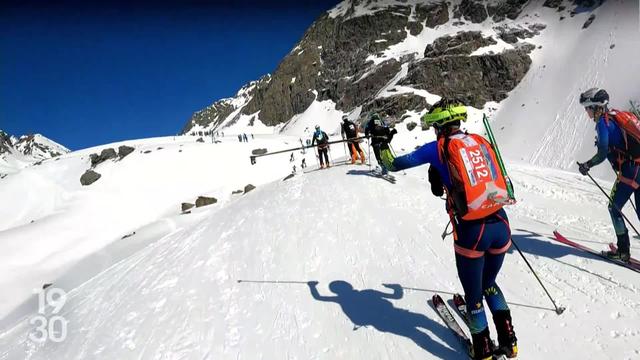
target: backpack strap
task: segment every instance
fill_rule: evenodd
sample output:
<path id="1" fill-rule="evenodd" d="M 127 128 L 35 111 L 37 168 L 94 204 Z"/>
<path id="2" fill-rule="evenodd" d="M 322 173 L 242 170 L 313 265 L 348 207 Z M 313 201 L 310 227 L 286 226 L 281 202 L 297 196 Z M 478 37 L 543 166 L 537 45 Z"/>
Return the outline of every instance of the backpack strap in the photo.
<path id="1" fill-rule="evenodd" d="M 438 139 L 438 152 L 439 158 L 443 163 L 449 173 L 449 177 L 452 187 L 455 187 L 455 183 L 449 165 L 449 160 L 447 154 L 449 145 L 451 140 L 450 137 L 455 134 L 448 134 L 443 136 L 443 139 Z M 457 240 L 457 235 L 455 232 L 456 225 L 459 223 L 459 218 L 455 210 L 454 198 L 449 192 L 455 189 L 448 189 L 445 185 L 446 201 L 446 210 L 450 217 L 451 221 L 453 225 L 454 233 L 454 240 Z"/>

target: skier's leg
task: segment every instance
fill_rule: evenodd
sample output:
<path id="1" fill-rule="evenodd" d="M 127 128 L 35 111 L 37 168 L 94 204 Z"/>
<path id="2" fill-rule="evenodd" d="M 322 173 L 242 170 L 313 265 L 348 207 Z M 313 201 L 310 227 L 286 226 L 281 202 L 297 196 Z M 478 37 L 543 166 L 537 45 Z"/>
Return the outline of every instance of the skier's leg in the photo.
<path id="1" fill-rule="evenodd" d="M 505 211 L 501 209 L 497 212 L 486 219 L 486 225 L 484 231 L 483 238 L 479 245 L 479 249 L 486 250 L 485 262 L 483 270 L 483 291 L 488 305 L 493 315 L 497 311 L 510 310 L 503 295 L 495 281 L 498 274 L 502 266 L 505 254 L 511 246 L 511 232 L 507 216 Z"/>
<path id="2" fill-rule="evenodd" d="M 360 146 L 359 142 L 355 141 L 357 142 L 354 142 L 355 149 L 356 149 L 358 153 L 360 158 L 361 164 L 364 164 L 366 160 L 365 159 L 364 153 Z"/>
<path id="3" fill-rule="evenodd" d="M 318 156 L 320 163 L 320 168 L 324 168 L 324 161 L 322 155 L 322 148 L 321 150 L 318 146 L 317 150 Z"/>
<path id="4" fill-rule="evenodd" d="M 357 158 L 357 154 L 355 148 L 355 146 L 353 142 L 349 142 L 348 145 L 350 153 L 351 159 L 351 163 L 354 164 Z"/>
<path id="5" fill-rule="evenodd" d="M 330 165 L 328 154 L 328 148 L 324 148 L 323 150 L 326 166 L 327 167 L 331 166 Z"/>
<path id="6" fill-rule="evenodd" d="M 472 334 L 481 332 L 487 325 L 486 317 L 484 313 L 482 294 L 482 270 L 484 266 L 484 257 L 472 258 L 467 257 L 456 252 L 456 264 L 458 275 L 464 291 L 468 309 L 470 330 Z"/>
<path id="7" fill-rule="evenodd" d="M 380 155 L 380 143 L 379 143 L 372 144 L 372 145 L 375 157 L 379 165 L 382 165 L 382 161 Z"/>
<path id="8" fill-rule="evenodd" d="M 481 286 L 482 276 L 482 269 L 484 261 L 484 257 L 472 258 L 466 257 L 456 252 L 456 265 L 459 278 L 463 287 L 467 304 L 467 311 L 469 318 L 469 326 L 471 333 L 474 359 L 483 359 L 490 358 L 493 352 L 488 325 L 482 302 L 482 290 Z"/>
<path id="9" fill-rule="evenodd" d="M 503 209 L 488 218 L 484 236 L 490 239 L 490 246 L 487 250 L 483 272 L 483 293 L 488 306 L 492 314 L 498 337 L 499 348 L 509 357 L 515 357 L 518 351 L 517 346 L 517 340 L 513 326 L 510 310 L 503 294 L 496 282 L 496 278 L 502 266 L 504 260 L 505 254 L 511 246 L 511 234 L 507 216 Z"/>
<path id="10" fill-rule="evenodd" d="M 485 258 L 485 252 L 477 250 L 476 248 L 483 235 L 485 224 L 481 221 L 472 221 L 474 222 L 461 221 L 454 227 L 454 235 L 456 238 L 454 245 L 457 271 L 463 288 L 465 293 L 465 297 L 469 319 L 469 326 L 472 336 L 473 350 L 475 359 L 481 359 L 490 358 L 493 352 L 486 315 L 484 309 L 483 302 L 482 283 Z"/>
<path id="11" fill-rule="evenodd" d="M 621 214 L 618 209 L 622 210 L 624 206 L 629 199 L 634 190 L 630 185 L 624 183 L 619 180 L 615 182 L 610 196 L 612 200 L 609 204 L 608 208 L 616 235 L 617 241 L 618 252 L 628 254 L 630 250 L 630 244 L 628 230 Z"/>

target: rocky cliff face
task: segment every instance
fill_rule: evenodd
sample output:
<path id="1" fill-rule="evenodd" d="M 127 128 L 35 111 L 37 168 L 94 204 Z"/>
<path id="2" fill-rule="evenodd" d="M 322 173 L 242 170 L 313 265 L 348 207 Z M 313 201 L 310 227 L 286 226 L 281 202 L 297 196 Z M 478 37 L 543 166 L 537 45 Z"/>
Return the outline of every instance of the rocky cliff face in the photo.
<path id="1" fill-rule="evenodd" d="M 529 54 L 535 47 L 522 41 L 543 32 L 546 25 L 535 22 L 535 18 L 522 19 L 524 10 L 531 2 L 527 0 L 495 0 L 488 3 L 478 0 L 446 1 L 390 0 L 347 0 L 320 16 L 306 32 L 300 41 L 282 61 L 274 73 L 244 87 L 235 98 L 221 100 L 195 114 L 183 128 L 183 134 L 199 130 L 223 129 L 239 121 L 252 123 L 257 119 L 269 127 L 285 123 L 297 114 L 303 113 L 314 101 L 333 101 L 336 109 L 346 113 L 357 111 L 385 111 L 388 115 L 401 116 L 405 110 L 424 111 L 428 106 L 424 93 L 442 96 L 454 95 L 467 100 L 473 107 L 482 108 L 487 101 L 502 101 L 528 71 L 531 63 Z M 597 1 L 569 2 L 546 0 L 545 6 L 557 8 L 561 11 L 571 11 L 574 7 L 599 6 Z"/>
<path id="2" fill-rule="evenodd" d="M 13 141 L 11 137 L 5 132 L 1 130 L 0 131 L 0 155 L 6 153 L 8 153 L 12 147 L 12 143 Z"/>

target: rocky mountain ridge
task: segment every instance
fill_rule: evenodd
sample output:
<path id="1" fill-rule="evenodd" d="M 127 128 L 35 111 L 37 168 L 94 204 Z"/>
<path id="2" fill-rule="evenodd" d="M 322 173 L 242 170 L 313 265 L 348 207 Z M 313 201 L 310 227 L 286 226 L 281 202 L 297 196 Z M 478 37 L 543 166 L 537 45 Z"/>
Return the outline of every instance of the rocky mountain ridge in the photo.
<path id="1" fill-rule="evenodd" d="M 428 107 L 427 94 L 458 97 L 477 108 L 483 108 L 487 102 L 500 102 L 517 86 L 531 66 L 531 54 L 537 47 L 525 41 L 540 34 L 547 27 L 532 9 L 538 2 L 523 0 L 462 1 L 376 0 L 347 0 L 321 15 L 310 27 L 296 46 L 287 54 L 274 72 L 242 88 L 234 98 L 221 100 L 194 114 L 181 131 L 186 134 L 204 130 L 220 130 L 241 122 L 250 127 L 257 120 L 268 126 L 284 125 L 296 115 L 305 112 L 314 101 L 332 101 L 337 110 L 357 118 L 361 113 L 375 110 L 400 119 L 408 109 L 423 113 Z M 536 5 L 556 9 L 560 18 L 594 10 L 603 2 L 598 0 L 576 1 L 547 0 Z M 399 100 L 410 104 L 409 108 L 397 106 Z"/>
<path id="2" fill-rule="evenodd" d="M 63 146 L 47 138 L 40 134 L 30 134 L 17 137 L 10 135 L 2 130 L 0 130 L 0 155 L 10 153 L 14 153 L 32 157 L 38 160 L 42 160 L 56 157 L 64 154 L 70 152 L 70 150 Z"/>

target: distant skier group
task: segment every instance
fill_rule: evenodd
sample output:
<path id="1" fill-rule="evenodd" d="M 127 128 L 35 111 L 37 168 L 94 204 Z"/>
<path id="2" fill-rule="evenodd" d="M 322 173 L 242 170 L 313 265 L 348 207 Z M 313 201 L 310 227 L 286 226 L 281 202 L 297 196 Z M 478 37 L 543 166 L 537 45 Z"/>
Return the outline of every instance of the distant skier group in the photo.
<path id="1" fill-rule="evenodd" d="M 383 150 L 388 150 L 392 139 L 397 130 L 391 128 L 377 113 L 373 113 L 366 124 L 364 131 L 364 138 L 370 139 L 370 143 L 382 173 L 387 173 L 382 160 Z M 356 164 L 358 161 L 361 165 L 366 163 L 366 158 L 360 144 L 363 138 L 359 136 L 359 127 L 345 115 L 342 118 L 341 131 L 341 135 L 348 148 L 351 164 Z M 330 167 L 329 157 L 328 152 L 330 148 L 329 141 L 329 136 L 317 124 L 310 145 L 311 146 L 317 146 L 320 165 L 320 169 Z"/>

